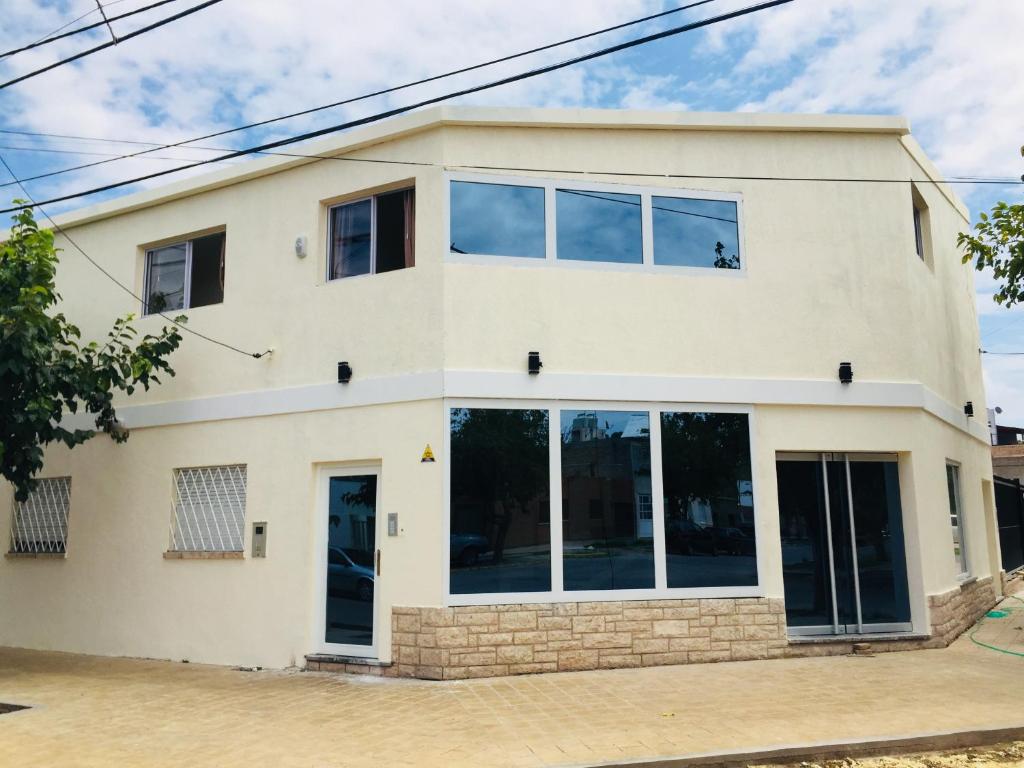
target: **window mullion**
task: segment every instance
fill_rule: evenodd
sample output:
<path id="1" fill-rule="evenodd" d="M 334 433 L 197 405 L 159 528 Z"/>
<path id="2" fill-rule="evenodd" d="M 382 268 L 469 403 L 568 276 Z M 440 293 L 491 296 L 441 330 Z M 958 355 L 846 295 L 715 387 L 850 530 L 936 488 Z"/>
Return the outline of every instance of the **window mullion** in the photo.
<path id="1" fill-rule="evenodd" d="M 547 262 L 553 262 L 557 257 L 556 249 L 557 245 L 556 228 L 556 195 L 554 182 L 548 182 L 544 184 L 545 194 L 545 254 Z"/>
<path id="2" fill-rule="evenodd" d="M 667 588 L 667 573 L 664 519 L 664 494 L 663 467 L 661 445 L 661 414 L 657 408 L 649 411 L 649 428 L 651 468 L 652 516 L 655 575 L 655 588 L 660 591 Z"/>
<path id="3" fill-rule="evenodd" d="M 549 409 L 549 465 L 550 497 L 549 508 L 551 563 L 551 592 L 555 597 L 563 593 L 563 537 L 562 523 L 563 514 L 561 466 L 561 431 L 560 412 L 558 408 L 553 407 Z"/>
<path id="4" fill-rule="evenodd" d="M 645 266 L 651 266 L 654 262 L 653 223 L 652 195 L 648 192 L 641 193 L 641 223 L 642 245 L 642 261 Z"/>
<path id="5" fill-rule="evenodd" d="M 377 274 L 377 195 L 370 198 L 371 203 L 370 216 L 370 263 L 369 274 Z"/>
<path id="6" fill-rule="evenodd" d="M 193 240 L 186 241 L 186 261 L 184 274 L 183 297 L 183 309 L 188 309 L 191 305 L 192 262 L 192 254 Z"/>

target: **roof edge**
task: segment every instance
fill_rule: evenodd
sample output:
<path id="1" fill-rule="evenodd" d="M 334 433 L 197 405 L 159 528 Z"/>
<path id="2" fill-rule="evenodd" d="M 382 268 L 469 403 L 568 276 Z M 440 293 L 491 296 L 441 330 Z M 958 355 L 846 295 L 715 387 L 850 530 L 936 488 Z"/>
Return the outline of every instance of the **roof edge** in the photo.
<path id="1" fill-rule="evenodd" d="M 441 105 L 403 115 L 326 138 L 297 145 L 306 154 L 336 156 L 444 125 L 506 127 L 647 130 L 870 133 L 909 136 L 909 124 L 905 117 L 882 115 L 805 114 L 737 112 L 694 112 L 568 108 L 470 107 Z M 251 160 L 239 165 L 197 175 L 60 214 L 54 217 L 58 225 L 70 228 L 132 212 L 315 162 L 316 158 L 269 157 Z M 934 170 L 929 162 L 926 172 Z"/>

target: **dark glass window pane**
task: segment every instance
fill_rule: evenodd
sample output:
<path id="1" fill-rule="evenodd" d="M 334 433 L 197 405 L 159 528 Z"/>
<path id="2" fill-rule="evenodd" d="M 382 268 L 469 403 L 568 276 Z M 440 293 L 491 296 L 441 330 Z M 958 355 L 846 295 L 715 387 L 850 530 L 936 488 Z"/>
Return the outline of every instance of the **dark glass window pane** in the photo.
<path id="1" fill-rule="evenodd" d="M 652 210 L 654 241 L 654 264 L 665 265 L 739 269 L 740 258 L 736 202 L 654 196 L 652 200 Z"/>
<path id="2" fill-rule="evenodd" d="M 372 201 L 368 199 L 345 205 L 338 206 L 330 210 L 330 264 L 329 279 L 335 279 L 371 273 L 371 237 Z"/>
<path id="3" fill-rule="evenodd" d="M 565 590 L 600 590 L 654 588 L 653 522 L 650 513 L 651 484 L 649 415 L 645 412 L 595 411 L 566 410 L 561 412 L 561 455 L 563 519 L 563 575 Z"/>
<path id="4" fill-rule="evenodd" d="M 752 586 L 757 584 L 756 546 L 748 418 L 745 414 L 667 412 L 661 414 L 661 431 L 665 516 L 666 567 L 668 587 Z"/>
<path id="5" fill-rule="evenodd" d="M 451 218 L 450 222 L 451 252 L 472 254 L 545 258 L 545 193 L 544 188 L 454 181 L 450 185 Z"/>
<path id="6" fill-rule="evenodd" d="M 192 255 L 189 307 L 203 306 L 222 302 L 224 294 L 224 250 L 226 242 L 225 232 L 192 240 Z"/>
<path id="7" fill-rule="evenodd" d="M 376 273 L 382 273 L 414 266 L 413 230 L 414 222 L 414 191 L 410 189 L 376 196 Z"/>
<path id="8" fill-rule="evenodd" d="M 183 242 L 149 251 L 146 298 L 146 313 L 164 312 L 182 309 L 185 307 L 185 291 L 187 243 Z"/>
<path id="9" fill-rule="evenodd" d="M 894 461 L 868 461 L 850 460 L 850 479 L 852 492 L 862 619 L 864 624 L 906 623 L 910 621 L 910 612 L 904 539 L 899 483 L 898 464 Z"/>
<path id="10" fill-rule="evenodd" d="M 629 263 L 642 264 L 641 208 L 639 195 L 559 189 L 556 193 L 557 218 L 557 258 L 563 260 Z"/>
<path id="11" fill-rule="evenodd" d="M 326 618 L 325 641 L 329 643 L 369 646 L 373 644 L 373 602 L 375 573 L 374 569 L 377 475 L 331 477 L 329 487 Z"/>
<path id="12" fill-rule="evenodd" d="M 551 589 L 549 499 L 550 494 L 548 412 L 543 410 L 451 409 L 450 593 L 455 594 L 522 592 L 545 592 Z"/>
<path id="13" fill-rule="evenodd" d="M 825 507 L 824 476 L 819 455 L 810 453 L 802 459 L 780 460 L 776 464 L 777 473 L 786 617 L 789 627 L 821 627 L 831 631 L 834 620 L 830 565 L 831 553 L 829 546 Z"/>

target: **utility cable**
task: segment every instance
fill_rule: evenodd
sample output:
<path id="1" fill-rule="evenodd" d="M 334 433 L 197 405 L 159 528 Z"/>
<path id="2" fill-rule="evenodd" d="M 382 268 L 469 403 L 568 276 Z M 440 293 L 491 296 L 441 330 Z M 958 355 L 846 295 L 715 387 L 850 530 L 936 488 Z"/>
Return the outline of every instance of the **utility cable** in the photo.
<path id="1" fill-rule="evenodd" d="M 631 40 L 566 60 L 479 85 L 444 94 L 354 120 L 287 138 L 235 151 L 227 154 L 156 172 L 49 199 L 42 204 L 61 202 L 111 190 L 139 182 L 265 150 L 286 146 L 309 139 L 372 123 L 422 107 L 527 79 L 675 35 L 792 2 L 794 0 L 772 0 L 729 13 L 668 29 L 661 32 Z M 688 178 L 713 178 L 687 174 L 634 174 L 649 176 Z M 0 213 L 23 209 L 29 206 L 23 205 L 12 208 L 0 209 Z M 736 178 L 740 177 L 722 176 L 714 178 Z M 819 182 L 830 179 L 814 179 Z M 904 183 L 910 180 L 895 180 Z"/>
<path id="2" fill-rule="evenodd" d="M 106 12 L 102 4 L 101 0 L 95 0 L 97 7 L 100 12 L 103 21 L 106 25 L 112 40 L 115 44 L 119 41 L 113 30 L 110 21 L 106 16 Z"/>
<path id="3" fill-rule="evenodd" d="M 275 117 L 171 143 L 156 145 L 147 142 L 123 141 L 118 143 L 130 143 L 151 144 L 150 149 L 122 155 L 112 159 L 83 164 L 25 178 L 24 181 L 32 181 L 135 157 L 164 149 L 172 148 L 255 128 L 337 107 L 351 104 L 499 64 L 590 38 L 704 5 L 716 0 L 700 0 L 683 6 L 629 21 L 513 54 L 402 84 L 381 89 L 338 101 Z M 20 132 L 24 135 L 43 136 L 59 138 L 75 138 L 64 135 L 33 132 Z M 97 139 L 108 141 L 118 141 L 111 139 Z"/>
<path id="4" fill-rule="evenodd" d="M 146 301 L 114 276 L 87 253 L 40 205 L 32 201 L 32 196 L 14 173 L 4 158 L 0 155 L 0 163 L 17 182 L 22 191 L 29 200 L 49 222 L 51 226 L 69 242 L 84 258 L 115 284 L 143 305 L 147 305 Z M 248 352 L 232 345 L 209 336 L 178 322 L 173 318 L 162 312 L 158 311 L 150 313 L 159 316 L 177 328 L 214 344 L 243 355 L 257 359 L 261 358 L 272 353 L 270 349 L 258 353 Z"/>
<path id="5" fill-rule="evenodd" d="M 78 22 L 86 18 L 97 11 L 93 9 L 75 18 L 43 36 L 31 44 L 22 48 L 2 54 L 0 54 L 0 58 L 22 51 L 40 44 Z M 108 8 L 123 2 L 126 0 L 112 0 L 106 4 Z M 171 2 L 175 0 L 165 0 Z M 90 25 L 90 29 L 95 25 Z"/>
<path id="6" fill-rule="evenodd" d="M 146 26 L 125 35 L 120 38 L 104 43 L 20 76 L 0 84 L 0 90 L 21 82 L 66 64 L 83 58 L 97 52 L 146 33 L 190 15 L 222 1 L 223 0 L 208 0 L 198 5 Z"/>

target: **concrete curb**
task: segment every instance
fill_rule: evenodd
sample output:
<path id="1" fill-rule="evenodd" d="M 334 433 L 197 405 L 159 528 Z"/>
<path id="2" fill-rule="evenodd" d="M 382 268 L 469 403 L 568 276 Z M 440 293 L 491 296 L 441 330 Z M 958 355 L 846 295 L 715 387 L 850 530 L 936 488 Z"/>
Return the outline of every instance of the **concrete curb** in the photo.
<path id="1" fill-rule="evenodd" d="M 747 766 L 752 763 L 782 763 L 855 757 L 859 758 L 976 747 L 1024 739 L 1024 724 L 980 730 L 938 732 L 914 735 L 831 742 L 823 742 L 731 752 L 719 751 L 669 757 L 585 764 L 584 768 L 688 768 L 699 766 L 706 768 L 729 768 Z M 572 764 L 583 768 L 584 764 Z"/>

